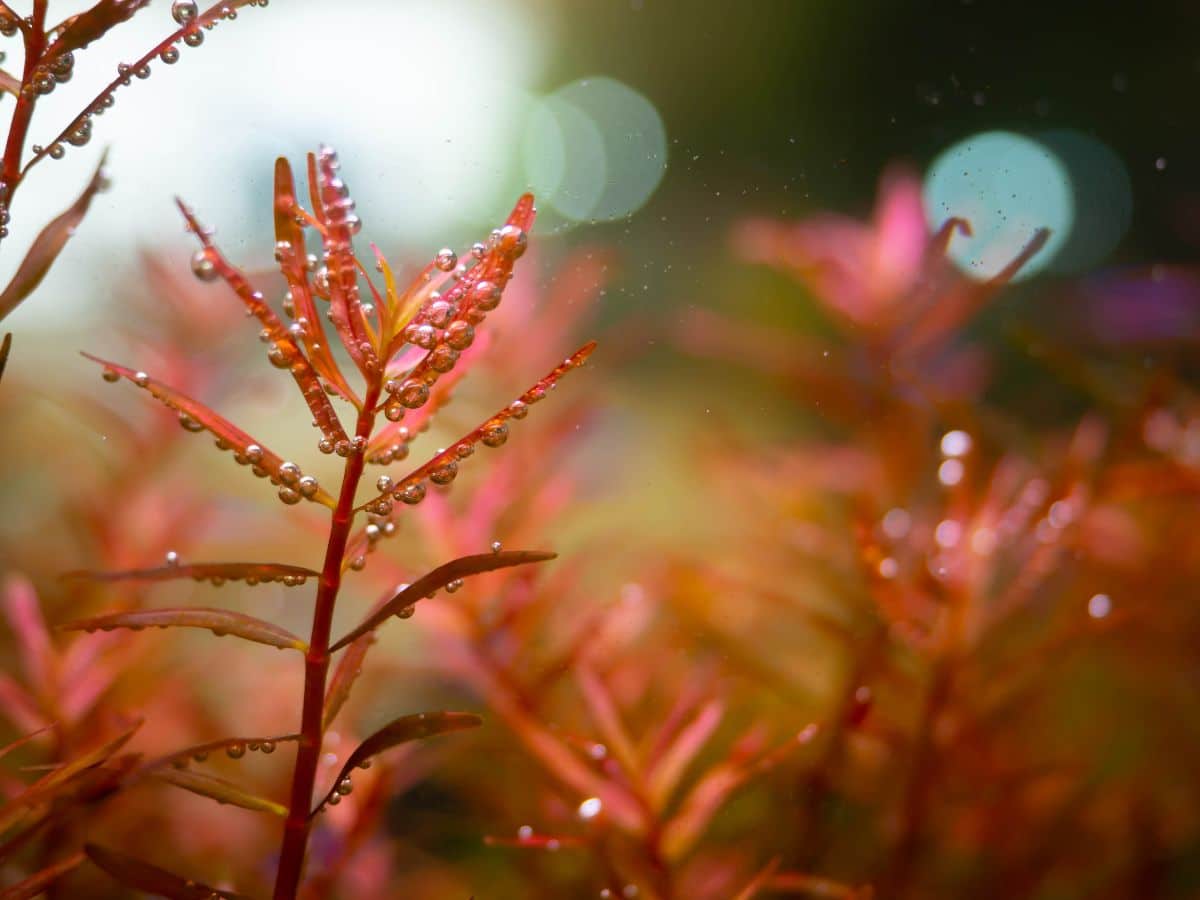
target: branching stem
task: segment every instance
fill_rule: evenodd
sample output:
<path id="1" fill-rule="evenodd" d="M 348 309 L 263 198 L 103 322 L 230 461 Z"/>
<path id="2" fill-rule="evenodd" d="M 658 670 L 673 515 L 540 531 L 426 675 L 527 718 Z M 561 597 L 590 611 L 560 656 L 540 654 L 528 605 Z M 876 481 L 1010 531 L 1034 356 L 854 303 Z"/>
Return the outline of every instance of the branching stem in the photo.
<path id="1" fill-rule="evenodd" d="M 352 452 L 346 460 L 340 493 L 332 516 L 324 563 L 317 590 L 309 648 L 306 656 L 301 733 L 291 787 L 289 811 L 285 824 L 279 865 L 273 896 L 274 900 L 295 900 L 300 885 L 311 822 L 310 816 L 315 780 L 322 747 L 324 700 L 330 657 L 329 649 L 332 619 L 344 569 L 344 558 L 354 516 L 355 498 L 364 469 L 365 452 Z M 356 436 L 368 441 L 372 433 L 380 387 L 375 383 L 369 387 L 357 423 Z"/>

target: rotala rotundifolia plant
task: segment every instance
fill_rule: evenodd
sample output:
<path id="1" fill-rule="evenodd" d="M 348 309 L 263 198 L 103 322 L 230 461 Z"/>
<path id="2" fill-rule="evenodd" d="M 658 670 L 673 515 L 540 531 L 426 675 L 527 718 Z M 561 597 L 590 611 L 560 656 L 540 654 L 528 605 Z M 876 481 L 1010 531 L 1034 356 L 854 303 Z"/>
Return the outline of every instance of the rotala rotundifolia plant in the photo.
<path id="1" fill-rule="evenodd" d="M 384 598 L 356 627 L 335 639 L 331 625 L 345 571 L 364 567 L 367 554 L 395 531 L 398 512 L 421 502 L 431 486 L 448 486 L 479 445 L 497 448 L 506 441 L 510 425 L 591 354 L 593 343 L 580 348 L 518 398 L 428 460 L 403 474 L 380 474 L 369 492 L 361 488 L 367 464 L 386 466 L 409 456 L 409 445 L 446 397 L 437 382 L 468 360 L 477 330 L 498 303 L 526 244 L 535 213 L 532 195 L 521 196 L 506 223 L 460 257 L 444 248 L 407 288 L 399 288 L 387 262 L 376 249 L 372 263 L 383 283 L 377 286 L 351 245 L 361 226 L 332 150 L 308 156 L 311 209 L 301 207 L 288 161 L 277 160 L 274 184 L 275 255 L 287 286 L 280 316 L 245 275 L 224 257 L 190 210 L 180 203 L 188 228 L 202 244 L 191 263 L 198 279 L 224 281 L 258 322 L 270 362 L 293 377 L 311 413 L 319 451 L 343 458 L 341 483 L 329 491 L 293 461 L 273 451 L 202 404 L 144 372 L 99 359 L 106 381 L 128 380 L 176 412 L 185 430 L 211 433 L 218 447 L 274 486 L 282 503 L 323 506 L 329 515 L 325 557 L 319 570 L 275 563 L 186 563 L 169 553 L 165 566 L 104 574 L 109 579 L 277 582 L 293 588 L 317 581 L 308 640 L 270 622 L 222 608 L 135 608 L 67 624 L 70 630 L 188 626 L 300 653 L 303 658 L 304 683 L 299 730 L 295 734 L 220 739 L 138 765 L 134 774 L 158 778 L 225 803 L 282 816 L 284 824 L 274 891 L 276 900 L 296 898 L 302 882 L 306 851 L 314 816 L 352 790 L 352 771 L 397 744 L 480 724 L 473 714 L 444 711 L 402 716 L 362 741 L 330 784 L 317 784 L 323 735 L 346 700 L 376 631 L 393 617 L 408 618 L 420 600 L 443 588 L 452 592 L 470 575 L 551 559 L 551 552 L 502 551 L 500 546 L 448 562 Z M 255 749 L 270 753 L 283 742 L 297 747 L 287 804 L 256 795 L 193 765 L 215 750 L 236 757 Z M 233 897 L 230 892 L 203 887 L 112 849 L 89 845 L 91 860 L 126 885 L 172 897 Z M 338 407 L 351 409 L 353 418 L 345 425 Z M 351 366 L 338 364 L 342 349 Z"/>

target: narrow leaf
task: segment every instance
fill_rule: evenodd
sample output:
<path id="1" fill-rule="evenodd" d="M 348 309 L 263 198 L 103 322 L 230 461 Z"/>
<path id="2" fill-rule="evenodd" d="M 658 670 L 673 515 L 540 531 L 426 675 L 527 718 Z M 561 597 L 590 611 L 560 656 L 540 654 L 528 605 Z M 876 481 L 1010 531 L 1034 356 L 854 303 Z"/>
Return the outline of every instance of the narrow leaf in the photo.
<path id="1" fill-rule="evenodd" d="M 29 900 L 42 894 L 48 887 L 62 876 L 77 867 L 85 858 L 84 853 L 76 853 L 44 868 L 14 885 L 0 891 L 0 900 Z"/>
<path id="2" fill-rule="evenodd" d="M 314 210 L 324 228 L 324 255 L 329 290 L 330 316 L 345 348 L 365 378 L 369 380 L 375 378 L 380 370 L 377 348 L 367 331 L 358 288 L 358 272 L 352 244 L 357 218 L 350 213 L 353 205 L 343 180 L 339 177 L 337 156 L 330 147 L 322 147 L 316 157 L 309 156 L 310 181 L 315 181 L 314 189 L 329 202 Z"/>
<path id="3" fill-rule="evenodd" d="M 31 742 L 51 729 L 54 725 L 47 725 L 14 740 L 0 749 L 0 759 L 6 756 L 10 753 Z"/>
<path id="4" fill-rule="evenodd" d="M 316 307 L 309 280 L 303 229 L 297 220 L 298 214 L 307 217 L 297 201 L 291 167 L 286 157 L 276 159 L 274 190 L 275 233 L 277 258 L 291 294 L 296 318 L 304 318 L 308 324 L 301 337 L 313 366 L 319 374 L 332 384 L 345 399 L 357 406 L 361 406 L 333 357 L 330 344 L 326 337 L 323 320 Z"/>
<path id="5" fill-rule="evenodd" d="M 2 377 L 10 353 L 12 341 L 12 333 L 6 333 L 0 343 L 0 377 Z"/>
<path id="6" fill-rule="evenodd" d="M 93 844 L 86 844 L 83 849 L 88 858 L 98 867 L 122 885 L 173 900 L 212 900 L 215 896 L 227 900 L 250 900 L 242 895 L 216 889 L 191 880 L 186 880 L 166 870 L 125 854 Z"/>
<path id="7" fill-rule="evenodd" d="M 398 498 L 411 488 L 422 484 L 434 472 L 451 465 L 456 466 L 480 442 L 493 447 L 500 446 L 507 438 L 509 420 L 522 418 L 527 414 L 529 406 L 543 399 L 548 392 L 553 389 L 565 374 L 583 365 L 596 347 L 595 341 L 586 344 L 565 360 L 521 395 L 517 400 L 498 412 L 420 467 L 408 474 L 386 492 L 380 494 L 358 507 L 356 511 L 362 511 L 390 497 Z"/>
<path id="8" fill-rule="evenodd" d="M 64 574 L 62 578 L 106 582 L 131 580 L 140 581 L 163 581 L 186 578 L 198 581 L 209 581 L 218 585 L 226 581 L 245 581 L 249 584 L 279 582 L 287 586 L 302 586 L 308 577 L 318 577 L 320 573 L 303 567 L 276 563 L 196 563 L 190 564 L 167 565 L 155 568 L 112 571 L 94 571 L 76 570 Z"/>
<path id="9" fill-rule="evenodd" d="M 59 626 L 62 630 L 106 631 L 119 628 L 138 630 L 149 627 L 189 627 L 209 630 L 218 636 L 231 635 L 255 642 L 283 649 L 307 650 L 307 645 L 300 638 L 273 624 L 238 612 L 214 608 L 190 607 L 137 610 L 110 614 L 75 621 Z"/>
<path id="10" fill-rule="evenodd" d="M 781 857 L 775 857 L 762 869 L 736 895 L 735 900 L 754 900 L 758 897 L 759 893 L 768 887 L 772 877 L 779 868 L 781 861 Z"/>
<path id="11" fill-rule="evenodd" d="M 332 645 L 330 652 L 338 650 L 365 634 L 372 631 L 392 616 L 402 612 L 433 592 L 460 578 L 505 568 L 550 560 L 556 557 L 554 553 L 539 551 L 504 551 L 496 553 L 480 554 L 458 558 L 431 571 L 398 593 L 355 628 Z"/>
<path id="12" fill-rule="evenodd" d="M 535 834 L 530 833 L 511 837 L 488 835 L 484 837 L 485 846 L 495 846 L 554 851 L 564 848 L 580 848 L 586 846 L 585 841 L 575 836 Z"/>
<path id="13" fill-rule="evenodd" d="M 65 53 L 80 49 L 102 36 L 114 26 L 131 18 L 135 13 L 148 4 L 150 0 L 101 0 L 91 8 L 68 19 L 63 25 L 58 37 L 45 53 L 45 59 L 51 60 Z"/>
<path id="14" fill-rule="evenodd" d="M 505 285 L 509 282 L 516 260 L 524 253 L 528 231 L 532 226 L 535 215 L 533 195 L 525 193 L 518 201 L 500 234 L 487 242 L 484 257 L 460 275 L 456 273 L 452 283 L 440 285 L 424 280 L 424 272 L 408 291 L 419 296 L 434 288 L 441 292 L 442 299 L 455 309 L 451 325 L 459 321 L 478 326 L 489 310 L 494 308 Z M 449 329 L 438 332 L 436 343 L 406 377 L 431 386 L 444 374 L 454 368 L 457 357 L 451 354 L 447 360 Z M 405 343 L 404 331 L 393 335 L 383 354 L 385 364 Z M 416 323 L 426 323 L 430 314 L 428 306 L 423 304 L 412 320 Z M 478 289 L 485 281 L 493 290 Z"/>
<path id="15" fill-rule="evenodd" d="M 327 729 L 332 723 L 349 696 L 353 685 L 360 673 L 366 654 L 375 639 L 374 633 L 366 633 L 350 643 L 339 661 L 331 678 L 326 695 L 323 716 L 323 728 Z"/>
<path id="16" fill-rule="evenodd" d="M 80 774 L 103 763 L 115 755 L 142 725 L 140 721 L 116 737 L 85 751 L 41 778 L 20 794 L 8 800 L 0 811 L 0 832 L 5 831 L 20 818 L 23 811 L 51 800 Z"/>
<path id="17" fill-rule="evenodd" d="M 107 181 L 103 174 L 107 153 L 103 153 L 92 177 L 74 204 L 44 227 L 32 244 L 13 277 L 0 296 L 0 321 L 4 318 L 38 286 L 69 239 L 86 214 L 95 195 L 106 187 Z"/>
<path id="18" fill-rule="evenodd" d="M 213 775 L 184 769 L 164 769 L 154 773 L 153 777 L 202 796 L 208 797 L 222 804 L 229 804 L 253 811 L 265 812 L 285 818 L 288 811 L 286 806 L 275 801 L 251 793 L 231 782 Z"/>
<path id="19" fill-rule="evenodd" d="M 356 767 L 385 751 L 401 744 L 442 734 L 477 727 L 482 724 L 482 718 L 472 713 L 441 711 L 406 716 L 393 721 L 364 740 L 350 755 L 329 792 L 314 810 L 314 814 L 325 805 Z"/>
<path id="20" fill-rule="evenodd" d="M 241 271 L 229 263 L 191 212 L 182 202 L 176 201 L 190 228 L 203 244 L 203 252 L 218 274 L 243 302 L 249 313 L 256 317 L 264 327 L 267 338 L 272 345 L 270 359 L 275 366 L 287 369 L 293 377 L 323 435 L 334 442 L 349 440 L 329 398 L 311 362 L 305 355 L 293 336 Z"/>
<path id="21" fill-rule="evenodd" d="M 202 762 L 209 754 L 224 751 L 230 754 L 232 758 L 238 758 L 247 751 L 273 752 L 277 745 L 300 740 L 302 736 L 298 734 L 288 734 L 279 736 L 261 737 L 230 737 L 195 745 L 178 750 L 145 763 L 140 770 L 146 773 L 169 766 L 182 768 L 192 762 Z"/>
<path id="22" fill-rule="evenodd" d="M 281 469 L 284 460 L 203 404 L 143 373 L 116 364 L 84 352 L 83 356 L 105 367 L 105 373 L 113 373 L 147 390 L 159 401 L 187 418 L 184 424 L 207 430 L 235 452 L 235 458 L 252 465 L 256 474 L 260 472 L 271 479 L 272 483 L 282 483 Z M 324 490 L 319 488 L 310 496 L 300 495 L 333 509 L 334 501 Z M 295 472 L 286 476 L 290 483 L 300 481 Z"/>

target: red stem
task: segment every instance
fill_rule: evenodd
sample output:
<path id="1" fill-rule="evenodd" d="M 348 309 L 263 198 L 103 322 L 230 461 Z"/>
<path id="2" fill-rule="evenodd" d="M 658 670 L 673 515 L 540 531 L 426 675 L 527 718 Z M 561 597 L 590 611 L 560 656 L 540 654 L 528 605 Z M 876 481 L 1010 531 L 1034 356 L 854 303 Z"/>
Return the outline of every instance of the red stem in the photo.
<path id="1" fill-rule="evenodd" d="M 322 746 L 324 701 L 328 669 L 331 623 L 342 576 L 344 558 L 354 516 L 354 501 L 365 463 L 365 452 L 351 452 L 346 462 L 339 498 L 332 516 L 324 564 L 317 591 L 309 648 L 306 654 L 301 734 L 293 776 L 288 816 L 285 823 L 281 853 L 273 896 L 274 900 L 295 900 L 300 885 L 311 822 L 310 815 L 315 779 Z M 368 440 L 373 429 L 380 385 L 369 385 L 357 423 L 356 436 Z"/>
<path id="2" fill-rule="evenodd" d="M 32 84 L 34 72 L 41 63 L 45 45 L 44 23 L 46 11 L 45 0 L 35 3 L 32 25 L 28 25 L 19 20 L 24 42 L 25 58 L 22 82 L 10 123 L 4 154 L 1 177 L 6 187 L 0 194 L 0 205 L 9 206 L 21 176 L 21 158 L 36 101 L 36 93 L 26 87 Z"/>

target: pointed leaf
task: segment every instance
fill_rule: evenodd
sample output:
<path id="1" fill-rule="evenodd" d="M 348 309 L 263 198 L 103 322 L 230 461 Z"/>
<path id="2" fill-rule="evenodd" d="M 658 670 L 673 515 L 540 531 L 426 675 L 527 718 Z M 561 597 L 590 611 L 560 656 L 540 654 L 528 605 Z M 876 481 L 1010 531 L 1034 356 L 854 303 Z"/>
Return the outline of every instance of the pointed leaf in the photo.
<path id="1" fill-rule="evenodd" d="M 167 565 L 155 568 L 113 571 L 91 571 L 79 570 L 65 573 L 62 578 L 107 582 L 130 580 L 143 581 L 164 581 L 185 578 L 190 578 L 197 581 L 210 581 L 218 585 L 225 581 L 245 581 L 249 584 L 279 582 L 287 586 L 302 586 L 308 577 L 319 577 L 320 573 L 303 567 L 276 563 L 196 563 L 188 564 Z"/>
<path id="2" fill-rule="evenodd" d="M 279 368 L 286 368 L 294 378 L 318 426 L 325 437 L 335 442 L 349 439 L 314 368 L 290 332 L 241 271 L 229 263 L 191 212 L 182 202 L 176 201 L 190 228 L 204 245 L 202 251 L 217 273 L 238 296 L 251 314 L 259 320 L 272 346 L 271 362 Z"/>
<path id="3" fill-rule="evenodd" d="M 374 634 L 370 631 L 351 642 L 340 659 L 330 680 L 326 695 L 323 716 L 323 729 L 329 727 L 350 695 L 353 684 L 359 675 L 367 652 L 375 640 Z"/>
<path id="4" fill-rule="evenodd" d="M 141 726 L 142 722 L 138 722 L 114 738 L 85 751 L 41 778 L 20 794 L 8 800 L 0 811 L 0 832 L 5 831 L 20 818 L 23 811 L 51 800 L 80 774 L 103 763 L 115 755 Z"/>
<path id="5" fill-rule="evenodd" d="M 826 900 L 871 900 L 874 896 L 874 890 L 871 886 L 855 887 L 838 882 L 828 878 L 800 873 L 782 872 L 773 875 L 768 881 L 766 887 L 776 893 L 800 894 L 816 898 L 826 898 Z"/>
<path id="6" fill-rule="evenodd" d="M 62 876 L 77 867 L 85 858 L 84 853 L 76 853 L 46 867 L 13 885 L 0 891 L 0 900 L 31 900 L 44 892 L 48 887 Z"/>
<path id="7" fill-rule="evenodd" d="M 421 484 L 435 471 L 451 465 L 456 466 L 481 441 L 487 446 L 499 446 L 506 440 L 509 420 L 523 418 L 531 405 L 541 400 L 569 372 L 583 365 L 596 347 L 594 340 L 583 346 L 525 392 L 513 403 L 499 411 L 472 431 L 407 475 L 386 492 L 359 506 L 356 511 L 362 511 L 389 497 L 399 497 L 408 489 Z"/>
<path id="8" fill-rule="evenodd" d="M 755 900 L 759 893 L 767 888 L 773 876 L 780 866 L 781 858 L 776 856 L 762 869 L 739 891 L 734 900 Z"/>
<path id="9" fill-rule="evenodd" d="M 14 575 L 8 579 L 4 587 L 4 611 L 17 642 L 26 684 L 43 695 L 53 689 L 53 680 L 56 667 L 56 655 L 47 630 L 38 598 L 33 586 L 27 579 Z"/>
<path id="10" fill-rule="evenodd" d="M 530 833 L 511 837 L 488 835 L 483 838 L 486 846 L 495 846 L 555 851 L 563 848 L 578 848 L 586 846 L 586 842 L 577 837 L 565 835 L 551 835 Z"/>
<path id="11" fill-rule="evenodd" d="M 58 37 L 45 53 L 45 58 L 50 61 L 65 53 L 86 47 L 90 43 L 103 35 L 114 26 L 131 18 L 135 13 L 148 4 L 150 0 L 101 0 L 91 8 L 72 17 L 64 23 Z"/>
<path id="12" fill-rule="evenodd" d="M 370 339 L 362 309 L 358 285 L 359 274 L 352 246 L 357 217 L 350 214 L 353 205 L 343 180 L 339 177 L 337 156 L 330 147 L 322 147 L 317 156 L 309 155 L 310 188 L 314 186 L 322 198 L 331 202 L 313 210 L 323 226 L 324 256 L 330 300 L 329 313 L 344 346 L 364 377 L 370 381 L 380 373 L 376 342 Z"/>
<path id="13" fill-rule="evenodd" d="M 288 734 L 279 736 L 261 737 L 230 737 L 191 746 L 170 753 L 143 764 L 141 768 L 141 772 L 150 772 L 168 766 L 183 768 L 193 761 L 202 762 L 211 753 L 233 750 L 235 759 L 248 750 L 272 753 L 278 744 L 299 741 L 303 735 L 297 734 Z"/>
<path id="14" fill-rule="evenodd" d="M 518 201 L 500 234 L 488 241 L 483 257 L 461 274 L 457 273 L 443 285 L 424 281 L 422 274 L 409 291 L 421 294 L 436 288 L 454 310 L 452 324 L 459 321 L 477 326 L 499 298 L 495 291 L 502 291 L 509 281 L 516 261 L 524 252 L 528 233 L 535 216 L 533 195 L 525 194 Z M 436 344 L 412 370 L 407 377 L 431 386 L 446 372 L 454 369 L 456 356 L 452 354 L 446 359 L 447 337 L 452 331 L 439 329 L 436 335 Z M 383 352 L 385 365 L 405 343 L 404 331 L 395 334 Z M 428 305 L 423 305 L 412 321 L 419 324 L 427 322 L 430 314 Z M 484 281 L 492 286 L 493 290 L 476 289 Z M 439 364 L 435 366 L 433 361 L 440 358 Z"/>
<path id="15" fill-rule="evenodd" d="M 122 885 L 173 900 L 211 900 L 216 897 L 226 900 L 250 900 L 242 895 L 217 889 L 177 876 L 170 872 L 131 856 L 93 844 L 85 844 L 84 852 L 93 863 Z"/>
<path id="16" fill-rule="evenodd" d="M 160 402 L 184 416 L 198 427 L 203 427 L 235 451 L 235 458 L 246 461 L 269 477 L 273 483 L 281 483 L 280 471 L 284 460 L 203 404 L 149 376 L 84 352 L 83 356 L 105 367 L 106 374 L 113 373 L 147 390 Z M 334 501 L 323 489 L 319 489 L 307 498 L 330 508 L 334 507 Z M 254 452 L 254 459 L 247 456 L 248 452 Z M 258 447 L 258 451 L 250 451 L 251 446 Z M 289 476 L 293 482 L 299 477 Z"/>
<path id="17" fill-rule="evenodd" d="M 324 316 L 320 315 L 313 300 L 306 257 L 304 232 L 296 216 L 309 218 L 297 201 L 291 166 L 286 158 L 279 157 L 275 165 L 274 202 L 276 245 L 277 258 L 291 294 L 296 318 L 304 318 L 309 324 L 300 335 L 313 366 L 319 374 L 332 384 L 343 397 L 357 406 L 361 405 L 346 380 L 335 360 L 323 324 Z"/>
<path id="18" fill-rule="evenodd" d="M 401 744 L 442 734 L 477 727 L 482 724 L 482 718 L 472 713 L 441 711 L 406 716 L 393 721 L 364 740 L 349 756 L 329 792 L 314 810 L 314 815 L 337 793 L 337 789 L 357 766 L 385 751 Z"/>
<path id="19" fill-rule="evenodd" d="M 232 610 L 196 607 L 135 610 L 110 614 L 75 621 L 58 626 L 64 630 L 105 631 L 120 628 L 139 630 L 149 627 L 189 627 L 209 630 L 218 636 L 231 635 L 282 649 L 307 650 L 306 643 L 291 633 L 271 623 Z"/>
<path id="20" fill-rule="evenodd" d="M 455 580 L 465 577 L 505 568 L 554 559 L 557 554 L 540 551 L 503 551 L 496 553 L 480 554 L 459 558 L 434 569 L 401 591 L 353 630 L 332 645 L 329 652 L 334 652 L 374 629 L 391 617 L 414 605 L 418 601 Z"/>
<path id="21" fill-rule="evenodd" d="M 71 236 L 86 214 L 95 195 L 106 187 L 107 182 L 103 174 L 107 153 L 103 153 L 92 177 L 74 204 L 44 227 L 32 244 L 11 280 L 0 296 L 0 320 L 4 319 L 23 300 L 36 289 Z"/>
<path id="22" fill-rule="evenodd" d="M 164 769 L 154 773 L 153 777 L 194 793 L 211 798 L 219 803 L 233 805 L 253 811 L 265 812 L 285 818 L 288 811 L 286 806 L 275 801 L 251 793 L 231 782 L 219 777 L 186 769 Z"/>
<path id="23" fill-rule="evenodd" d="M 720 724 L 724 714 L 724 704 L 719 700 L 711 700 L 681 732 L 647 772 L 647 788 L 654 806 L 659 809 L 664 806 L 689 766 Z"/>
<path id="24" fill-rule="evenodd" d="M 47 725 L 14 740 L 0 749 L 0 759 L 6 756 L 10 753 L 31 742 L 54 727 L 53 725 Z"/>

